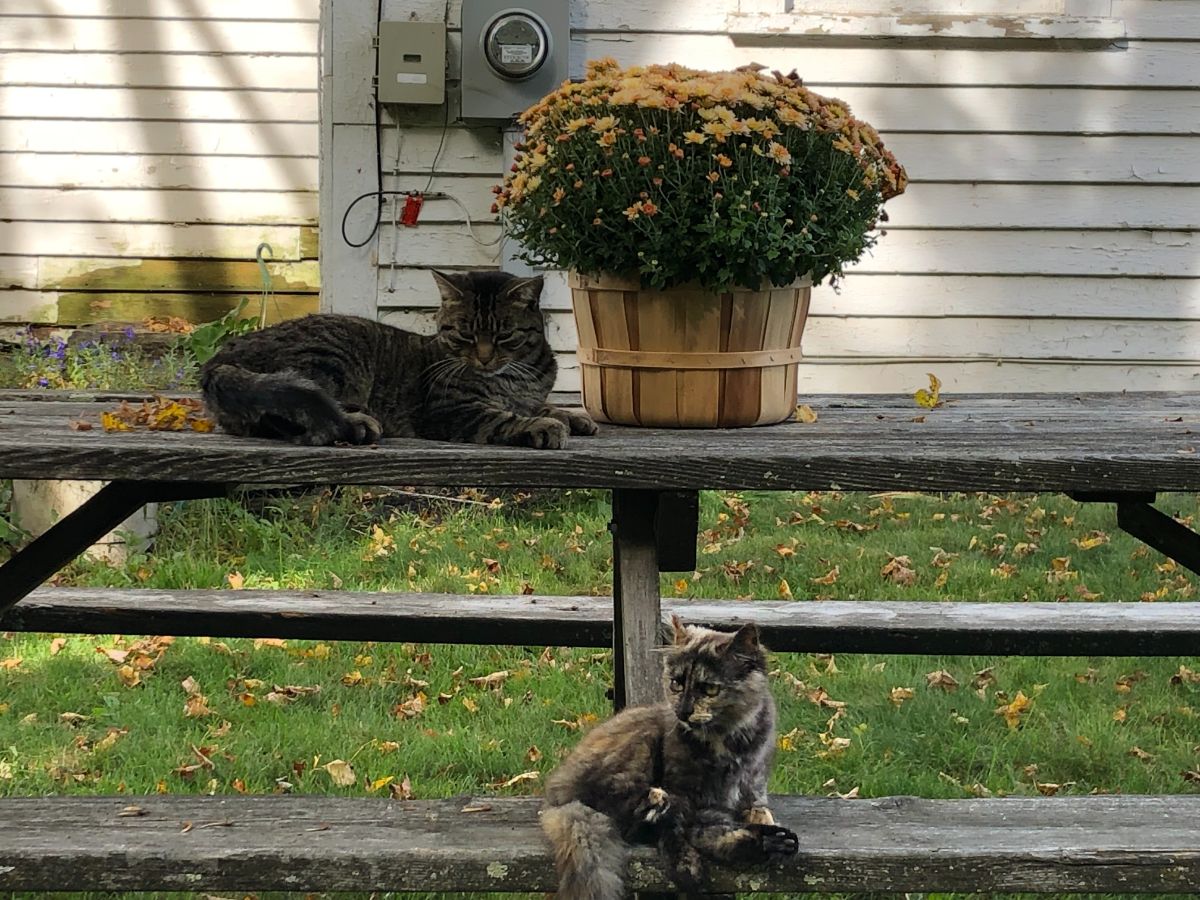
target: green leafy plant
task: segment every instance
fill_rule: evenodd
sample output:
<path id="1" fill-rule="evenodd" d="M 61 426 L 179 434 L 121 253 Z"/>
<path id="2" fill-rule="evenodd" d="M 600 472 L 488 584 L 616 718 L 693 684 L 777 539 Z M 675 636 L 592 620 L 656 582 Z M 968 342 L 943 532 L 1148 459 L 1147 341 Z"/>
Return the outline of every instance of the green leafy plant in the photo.
<path id="1" fill-rule="evenodd" d="M 815 283 L 835 278 L 873 244 L 884 201 L 904 191 L 906 174 L 871 126 L 852 117 L 846 104 L 808 91 L 794 75 L 764 74 L 751 67 L 729 72 L 696 71 L 673 65 L 621 69 L 612 59 L 589 63 L 586 79 L 560 87 L 522 115 L 526 133 L 515 165 L 495 191 L 506 231 L 524 245 L 525 260 L 588 273 L 638 274 L 645 286 L 663 288 L 692 281 L 716 290 L 735 285 L 757 289 L 766 281 L 781 286 L 809 274 Z"/>
<path id="2" fill-rule="evenodd" d="M 181 338 L 181 343 L 195 358 L 198 364 L 202 364 L 212 357 L 224 342 L 231 337 L 249 332 L 258 326 L 259 320 L 255 317 L 243 317 L 243 312 L 247 304 L 247 299 L 243 298 L 235 309 L 231 310 L 219 319 L 199 326 Z"/>

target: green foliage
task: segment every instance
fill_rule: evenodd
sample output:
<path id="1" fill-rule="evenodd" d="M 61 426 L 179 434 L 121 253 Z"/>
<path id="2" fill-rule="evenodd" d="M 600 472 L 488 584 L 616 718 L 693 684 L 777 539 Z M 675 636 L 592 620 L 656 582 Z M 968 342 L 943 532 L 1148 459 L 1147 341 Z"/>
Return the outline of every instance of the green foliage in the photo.
<path id="1" fill-rule="evenodd" d="M 106 335 L 101 339 L 69 342 L 57 335 L 42 340 L 29 331 L 18 335 L 18 342 L 0 349 L 0 387 L 23 389 L 49 388 L 56 389 L 125 390 L 170 390 L 189 387 L 195 383 L 195 359 L 182 348 L 152 349 L 135 343 L 132 326 L 123 332 Z"/>
<path id="2" fill-rule="evenodd" d="M 258 326 L 258 319 L 253 317 L 243 317 L 242 314 L 247 304 L 247 299 L 243 298 L 235 309 L 231 310 L 219 319 L 196 327 L 192 332 L 181 337 L 180 342 L 200 366 L 213 356 L 224 342 L 231 337 L 253 331 Z"/>

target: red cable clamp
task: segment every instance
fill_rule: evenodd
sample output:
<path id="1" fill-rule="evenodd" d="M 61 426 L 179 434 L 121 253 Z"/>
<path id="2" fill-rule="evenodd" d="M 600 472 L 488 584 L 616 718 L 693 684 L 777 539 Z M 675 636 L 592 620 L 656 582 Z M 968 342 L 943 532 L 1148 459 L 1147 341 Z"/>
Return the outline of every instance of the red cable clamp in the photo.
<path id="1" fill-rule="evenodd" d="M 420 193 L 413 193 L 406 196 L 405 202 L 400 219 L 402 225 L 409 227 L 415 227 L 424 202 L 424 196 Z"/>

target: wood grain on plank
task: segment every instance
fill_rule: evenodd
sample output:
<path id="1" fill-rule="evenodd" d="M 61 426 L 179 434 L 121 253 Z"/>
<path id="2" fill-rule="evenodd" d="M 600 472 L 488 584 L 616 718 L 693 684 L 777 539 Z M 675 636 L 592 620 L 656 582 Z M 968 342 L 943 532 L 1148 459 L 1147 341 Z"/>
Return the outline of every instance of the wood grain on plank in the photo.
<path id="1" fill-rule="evenodd" d="M 553 864 L 537 823 L 538 799 L 483 796 L 408 802 L 327 797 L 149 797 L 7 798 L 0 800 L 0 888 L 11 890 L 431 890 L 546 891 L 555 888 Z M 1031 891 L 1149 891 L 1196 892 L 1200 887 L 1200 796 L 1105 796 L 943 800 L 895 797 L 855 800 L 775 796 L 770 802 L 777 819 L 799 833 L 800 854 L 775 866 L 715 873 L 709 886 L 714 890 L 827 891 L 910 890 Z M 630 888 L 662 890 L 669 885 L 654 849 L 638 848 L 630 872 Z M 139 813 L 121 815 L 132 804 Z"/>
<path id="2" fill-rule="evenodd" d="M 39 588 L 0 618 L 0 629 L 8 631 L 67 633 L 149 632 L 179 635 L 363 641 L 386 634 L 390 640 L 410 642 L 612 647 L 614 608 L 610 597 L 514 596 L 474 596 L 326 591 L 133 590 L 112 588 Z M 1030 603 L 1024 602 L 693 600 L 664 598 L 661 615 L 677 614 L 686 622 L 731 630 L 752 621 L 762 629 L 764 643 L 774 651 L 1036 656 L 1059 655 L 1186 656 L 1200 639 L 1200 603 Z"/>

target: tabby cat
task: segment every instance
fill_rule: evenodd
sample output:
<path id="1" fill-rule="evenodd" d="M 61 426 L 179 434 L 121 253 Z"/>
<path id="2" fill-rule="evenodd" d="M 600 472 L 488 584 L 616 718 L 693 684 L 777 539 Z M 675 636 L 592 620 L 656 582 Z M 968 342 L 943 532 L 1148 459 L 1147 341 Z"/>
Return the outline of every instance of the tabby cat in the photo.
<path id="1" fill-rule="evenodd" d="M 547 780 L 541 824 L 552 845 L 559 876 L 559 900 L 616 900 L 624 896 L 624 874 L 632 843 L 657 843 L 677 887 L 695 892 L 704 879 L 706 862 L 738 864 L 763 863 L 798 852 L 796 834 L 775 824 L 767 806 L 766 783 L 775 745 L 775 707 L 767 682 L 765 653 L 752 623 L 731 634 L 683 624 L 673 616 L 673 644 L 667 651 L 664 676 L 668 700 L 656 705 L 626 709 L 590 732 Z"/>
<path id="2" fill-rule="evenodd" d="M 522 278 L 493 270 L 450 274 L 432 272 L 442 296 L 436 336 L 422 336 L 365 318 L 325 314 L 290 320 L 231 339 L 201 369 L 201 384 L 205 403 L 223 429 L 231 434 L 287 440 L 297 444 L 374 443 L 382 437 L 415 437 L 464 442 L 520 445 L 551 449 L 563 448 L 569 434 L 592 435 L 598 428 L 586 414 L 557 408 L 546 403 L 558 369 L 545 335 L 545 323 L 539 307 L 542 277 Z"/>

